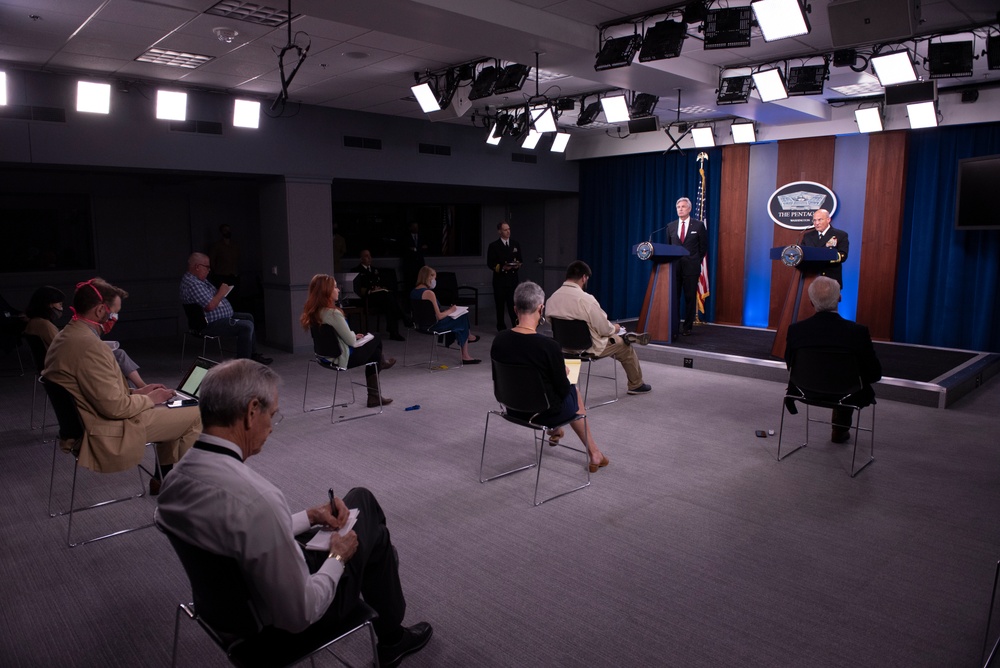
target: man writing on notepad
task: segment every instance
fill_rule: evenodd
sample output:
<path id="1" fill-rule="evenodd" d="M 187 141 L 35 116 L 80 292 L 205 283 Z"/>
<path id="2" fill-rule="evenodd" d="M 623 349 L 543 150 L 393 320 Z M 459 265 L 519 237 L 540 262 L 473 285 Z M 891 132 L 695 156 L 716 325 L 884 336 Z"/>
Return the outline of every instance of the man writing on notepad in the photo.
<path id="1" fill-rule="evenodd" d="M 203 310 L 207 324 L 202 333 L 212 336 L 237 336 L 237 358 L 251 358 L 264 364 L 270 364 L 272 359 L 255 352 L 255 325 L 253 315 L 249 313 L 235 312 L 226 297 L 233 287 L 225 283 L 216 288 L 206 279 L 212 268 L 208 256 L 197 251 L 189 256 L 187 271 L 182 278 L 180 289 L 180 297 L 182 304 L 198 304 Z"/>
<path id="2" fill-rule="evenodd" d="M 293 515 L 281 491 L 244 463 L 260 452 L 274 425 L 280 421 L 277 373 L 251 360 L 230 360 L 210 369 L 202 384 L 199 398 L 204 430 L 191 452 L 174 470 L 161 491 L 154 519 L 160 528 L 184 542 L 235 560 L 251 594 L 264 638 L 273 638 L 276 646 L 300 633 L 323 633 L 324 625 L 334 625 L 352 611 L 361 596 L 379 614 L 374 626 L 378 639 L 379 665 L 394 667 L 407 655 L 424 647 L 433 633 L 428 623 L 402 627 L 406 605 L 398 573 L 398 554 L 391 542 L 384 513 L 374 496 L 364 488 L 351 489 L 342 500 L 335 498 Z M 314 525 L 331 530 L 321 563 L 308 562 L 295 537 Z M 359 510 L 352 530 L 338 531 L 351 517 L 348 507 Z M 273 643 L 259 642 L 264 651 Z M 268 657 L 261 657 L 262 666 L 268 664 Z"/>

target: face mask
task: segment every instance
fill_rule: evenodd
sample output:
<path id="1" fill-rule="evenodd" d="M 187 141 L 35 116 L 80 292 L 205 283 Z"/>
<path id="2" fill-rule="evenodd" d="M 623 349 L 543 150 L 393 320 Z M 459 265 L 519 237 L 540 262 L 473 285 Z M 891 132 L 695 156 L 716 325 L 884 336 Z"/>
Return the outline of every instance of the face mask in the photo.
<path id="1" fill-rule="evenodd" d="M 436 279 L 431 279 L 428 285 L 429 285 L 429 288 L 433 290 L 436 286 Z"/>
<path id="2" fill-rule="evenodd" d="M 51 308 L 51 320 L 54 321 L 61 319 L 64 310 L 59 308 Z"/>
<path id="3" fill-rule="evenodd" d="M 101 325 L 102 331 L 105 335 L 109 334 L 117 321 L 119 317 L 117 313 L 110 313 L 107 320 L 104 321 Z"/>

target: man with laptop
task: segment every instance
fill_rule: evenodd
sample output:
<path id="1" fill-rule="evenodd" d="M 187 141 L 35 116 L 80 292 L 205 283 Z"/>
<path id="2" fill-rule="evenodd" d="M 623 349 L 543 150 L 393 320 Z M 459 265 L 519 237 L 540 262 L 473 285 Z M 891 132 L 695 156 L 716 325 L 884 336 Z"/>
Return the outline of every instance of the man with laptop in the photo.
<path id="1" fill-rule="evenodd" d="M 111 313 L 119 311 L 123 291 L 98 277 L 77 284 L 73 302 L 73 319 L 56 336 L 47 352 L 43 378 L 64 388 L 74 397 L 84 428 L 84 434 L 79 445 L 79 464 L 98 472 L 118 472 L 137 466 L 142 459 L 146 442 L 156 442 L 161 471 L 164 476 L 197 439 L 202 427 L 198 408 L 193 406 L 169 409 L 164 405 L 175 396 L 174 390 L 155 383 L 130 391 L 112 352 L 101 340 L 101 334 L 109 328 Z M 150 480 L 150 493 L 154 495 L 159 491 L 161 480 L 155 477 Z"/>

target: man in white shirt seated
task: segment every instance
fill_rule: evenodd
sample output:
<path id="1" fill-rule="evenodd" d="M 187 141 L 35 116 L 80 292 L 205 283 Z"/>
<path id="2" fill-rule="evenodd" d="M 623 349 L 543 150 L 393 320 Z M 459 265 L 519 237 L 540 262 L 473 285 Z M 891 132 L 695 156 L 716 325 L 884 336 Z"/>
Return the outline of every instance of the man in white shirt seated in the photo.
<path id="1" fill-rule="evenodd" d="M 565 282 L 546 301 L 545 312 L 548 317 L 587 321 L 590 330 L 592 345 L 587 351 L 599 357 L 614 357 L 622 366 L 628 378 L 628 394 L 633 395 L 649 393 L 652 387 L 644 382 L 638 358 L 630 341 L 648 342 L 648 335 L 630 335 L 618 333 L 623 330 L 619 325 L 610 321 L 595 297 L 584 290 L 593 272 L 585 262 L 578 260 L 568 265 Z"/>
<path id="2" fill-rule="evenodd" d="M 176 538 L 212 553 L 236 559 L 264 629 L 278 638 L 345 618 L 362 597 L 380 615 L 373 625 L 379 640 L 379 665 L 396 667 L 403 657 L 426 646 L 433 631 L 424 621 L 408 628 L 401 625 L 406 608 L 398 572 L 398 556 L 391 542 L 384 513 L 373 495 L 363 487 L 350 490 L 342 500 L 334 498 L 317 506 L 292 514 L 281 491 L 245 464 L 246 458 L 258 454 L 280 416 L 278 409 L 278 375 L 266 366 L 246 359 L 236 359 L 211 368 L 200 387 L 199 403 L 204 429 L 199 440 L 161 486 L 155 523 Z M 320 560 L 307 559 L 294 537 L 315 525 L 330 531 L 328 553 L 324 547 Z M 360 510 L 355 526 L 343 536 L 336 531 L 350 519 L 348 507 Z"/>

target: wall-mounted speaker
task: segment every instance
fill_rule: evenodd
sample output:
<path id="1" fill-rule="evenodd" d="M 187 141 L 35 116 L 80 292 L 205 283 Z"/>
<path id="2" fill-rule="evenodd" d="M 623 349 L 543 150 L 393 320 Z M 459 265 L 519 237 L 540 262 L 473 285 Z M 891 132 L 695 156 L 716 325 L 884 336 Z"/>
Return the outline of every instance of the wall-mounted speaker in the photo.
<path id="1" fill-rule="evenodd" d="M 908 39 L 914 35 L 920 19 L 920 0 L 834 0 L 828 6 L 828 16 L 833 46 L 837 48 Z"/>

